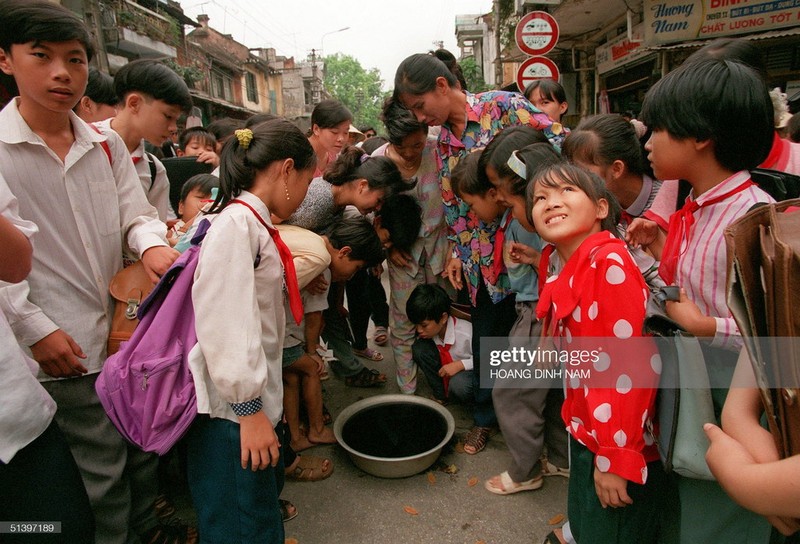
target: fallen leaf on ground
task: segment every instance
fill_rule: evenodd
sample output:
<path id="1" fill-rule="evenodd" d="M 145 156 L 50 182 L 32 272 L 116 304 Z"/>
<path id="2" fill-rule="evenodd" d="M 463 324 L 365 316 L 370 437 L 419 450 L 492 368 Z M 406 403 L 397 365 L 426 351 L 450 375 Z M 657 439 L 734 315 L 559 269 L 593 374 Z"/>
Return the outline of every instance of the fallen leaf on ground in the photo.
<path id="1" fill-rule="evenodd" d="M 479 481 L 479 478 L 474 476 L 468 480 L 468 486 L 471 487 L 475 486 Z"/>
<path id="2" fill-rule="evenodd" d="M 414 516 L 418 515 L 418 511 L 412 507 L 410 506 L 405 506 L 404 509 L 404 511 L 410 515 Z"/>
<path id="3" fill-rule="evenodd" d="M 478 542 L 477 540 L 475 544 L 486 544 L 486 541 L 482 540 L 479 540 Z"/>
<path id="4" fill-rule="evenodd" d="M 548 521 L 549 525 L 556 525 L 562 522 L 565 518 L 563 514 L 557 514 Z"/>
<path id="5" fill-rule="evenodd" d="M 286 540 L 285 538 L 284 544 L 298 544 L 298 540 L 294 538 L 287 538 Z"/>
<path id="6" fill-rule="evenodd" d="M 464 453 L 464 443 L 459 441 L 455 446 L 454 449 L 457 453 Z"/>
<path id="7" fill-rule="evenodd" d="M 427 479 L 430 485 L 431 484 L 432 485 L 436 483 L 437 480 L 435 474 L 431 471 L 430 470 L 427 474 Z"/>
<path id="8" fill-rule="evenodd" d="M 445 466 L 442 470 L 442 471 L 448 474 L 455 474 L 459 471 L 458 467 L 454 464 L 453 464 Z"/>

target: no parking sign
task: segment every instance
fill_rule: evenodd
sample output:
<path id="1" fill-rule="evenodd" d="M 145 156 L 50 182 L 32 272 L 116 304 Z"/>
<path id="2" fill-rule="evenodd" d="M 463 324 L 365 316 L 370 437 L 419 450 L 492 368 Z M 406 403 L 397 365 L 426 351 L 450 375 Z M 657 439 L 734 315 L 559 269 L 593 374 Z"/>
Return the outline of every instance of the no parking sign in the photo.
<path id="1" fill-rule="evenodd" d="M 521 64 L 517 73 L 517 84 L 521 92 L 524 92 L 525 88 L 532 82 L 536 80 L 547 79 L 551 79 L 558 81 L 560 77 L 560 72 L 556 64 L 548 58 L 540 56 L 535 56 L 528 59 Z"/>

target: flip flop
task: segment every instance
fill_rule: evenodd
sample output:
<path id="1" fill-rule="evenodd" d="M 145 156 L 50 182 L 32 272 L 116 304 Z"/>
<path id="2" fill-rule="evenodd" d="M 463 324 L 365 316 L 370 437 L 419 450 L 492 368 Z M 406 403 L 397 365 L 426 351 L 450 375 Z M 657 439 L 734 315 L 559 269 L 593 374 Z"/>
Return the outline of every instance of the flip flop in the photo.
<path id="1" fill-rule="evenodd" d="M 356 349 L 352 350 L 354 354 L 358 356 L 372 361 L 377 362 L 383 361 L 384 357 L 381 353 L 377 351 L 370 348 L 366 348 L 362 350 Z"/>
<path id="2" fill-rule="evenodd" d="M 506 471 L 498 475 L 501 481 L 502 487 L 498 487 L 492 484 L 492 480 L 490 479 L 485 482 L 485 488 L 492 493 L 500 495 L 507 495 L 525 491 L 530 491 L 540 489 L 543 484 L 543 480 L 542 476 L 518 483 L 513 482 L 508 472 Z"/>
<path id="3" fill-rule="evenodd" d="M 333 473 L 334 467 L 332 462 L 328 460 L 328 467 L 327 471 L 322 468 L 324 463 L 327 459 L 320 457 L 308 455 L 298 455 L 297 466 L 286 474 L 286 479 L 301 482 L 310 482 L 323 480 L 329 477 Z"/>
<path id="4" fill-rule="evenodd" d="M 388 328 L 381 326 L 377 326 L 375 330 L 374 339 L 375 344 L 379 346 L 383 346 L 387 343 L 388 339 Z"/>
<path id="5" fill-rule="evenodd" d="M 562 544 L 562 542 L 555 533 L 556 532 L 552 531 L 546 535 L 545 539 L 542 544 Z"/>
<path id="6" fill-rule="evenodd" d="M 280 507 L 281 511 L 282 521 L 285 523 L 293 519 L 298 516 L 298 511 L 296 507 L 289 501 L 284 499 L 279 499 Z"/>

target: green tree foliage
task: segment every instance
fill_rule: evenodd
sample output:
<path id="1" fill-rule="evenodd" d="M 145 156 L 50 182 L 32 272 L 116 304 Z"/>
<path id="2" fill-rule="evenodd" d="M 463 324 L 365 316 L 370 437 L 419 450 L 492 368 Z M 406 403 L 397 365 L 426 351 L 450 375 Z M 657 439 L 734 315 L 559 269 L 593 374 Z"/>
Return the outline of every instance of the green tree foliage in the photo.
<path id="1" fill-rule="evenodd" d="M 478 93 L 490 90 L 484 79 L 481 67 L 477 63 L 473 57 L 468 57 L 458 62 L 464 76 L 469 91 L 473 93 Z"/>
<path id="2" fill-rule="evenodd" d="M 373 126 L 380 132 L 381 123 L 379 118 L 384 98 L 382 87 L 383 82 L 378 68 L 364 69 L 358 60 L 351 56 L 338 53 L 325 58 L 324 86 L 333 97 L 347 106 L 353 114 L 354 118 L 353 124 L 358 127 L 363 126 Z"/>

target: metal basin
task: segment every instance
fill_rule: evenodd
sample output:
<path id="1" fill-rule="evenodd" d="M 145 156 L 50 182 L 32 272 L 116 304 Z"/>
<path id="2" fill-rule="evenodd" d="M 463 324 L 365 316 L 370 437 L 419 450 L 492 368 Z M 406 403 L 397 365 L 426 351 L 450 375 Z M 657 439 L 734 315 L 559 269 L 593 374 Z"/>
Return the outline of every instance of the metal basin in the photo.
<path id="1" fill-rule="evenodd" d="M 341 412 L 334 424 L 334 433 L 340 445 L 347 451 L 355 465 L 367 473 L 384 478 L 403 478 L 422 472 L 435 462 L 444 446 L 449 442 L 455 431 L 454 419 L 448 410 L 434 401 L 414 396 L 397 394 L 374 396 L 354 403 Z"/>

